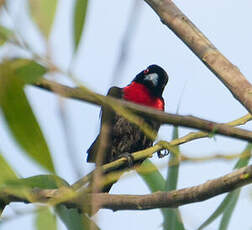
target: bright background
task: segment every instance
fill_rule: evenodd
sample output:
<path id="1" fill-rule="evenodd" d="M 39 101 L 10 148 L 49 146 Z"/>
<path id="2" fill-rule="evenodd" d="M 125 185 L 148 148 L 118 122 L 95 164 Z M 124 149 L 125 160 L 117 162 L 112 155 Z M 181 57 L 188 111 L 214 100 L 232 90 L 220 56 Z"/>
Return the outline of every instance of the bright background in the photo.
<path id="1" fill-rule="evenodd" d="M 161 22 L 152 9 L 144 1 L 139 1 L 139 8 L 138 17 L 134 18 L 133 23 L 135 27 L 124 68 L 119 71 L 114 82 L 118 86 L 122 87 L 128 84 L 137 73 L 151 64 L 159 64 L 168 72 L 170 79 L 164 93 L 167 112 L 175 113 L 180 99 L 179 115 L 192 115 L 218 122 L 227 122 L 238 118 L 248 113 L 225 87 L 176 36 L 165 26 Z M 39 121 L 53 156 L 58 175 L 66 179 L 69 183 L 73 183 L 79 178 L 77 174 L 84 175 L 93 169 L 93 165 L 85 162 L 87 149 L 95 138 L 99 130 L 99 107 L 68 99 L 60 102 L 58 97 L 52 94 L 33 87 L 27 87 L 26 91 L 33 109 Z M 104 1 L 92 0 L 89 4 L 85 30 L 79 51 L 73 62 L 72 69 L 84 85 L 99 93 L 105 94 L 113 81 L 113 74 L 121 48 L 121 44 L 134 0 L 122 1 L 114 0 Z M 196 0 L 186 1 L 176 0 L 175 3 L 228 59 L 238 67 L 248 80 L 252 81 L 251 57 L 252 49 L 251 43 L 252 35 L 251 25 L 252 17 L 251 10 L 252 4 L 250 0 L 237 1 L 233 0 L 213 1 L 202 1 Z M 50 40 L 51 52 L 54 62 L 61 68 L 66 71 L 71 61 L 73 49 L 72 40 L 72 23 L 73 1 L 65 0 L 59 0 L 56 18 Z M 135 229 L 143 229 L 147 230 L 162 229 L 162 217 L 159 210 L 143 211 L 119 211 L 114 213 L 108 210 L 101 210 L 94 218 L 98 221 L 98 225 L 103 229 L 118 229 L 122 230 Z M 225 161 L 218 160 L 204 163 L 181 163 L 178 188 L 196 185 L 231 172 L 236 161 Z M 24 0 L 17 0 L 9 6 L 9 15 L 5 15 L 1 20 L 11 27 L 15 26 L 36 51 L 41 54 L 45 53 L 45 44 L 35 25 L 28 19 L 26 5 Z M 219 153 L 223 154 L 240 153 L 246 146 L 245 142 L 217 136 L 215 138 L 198 140 L 185 144 L 181 146 L 182 152 L 191 156 L 207 156 Z M 0 147 L 4 155 L 19 174 L 24 177 L 46 173 L 22 154 L 22 150 L 12 140 L 0 116 Z M 224 196 L 222 195 L 204 202 L 186 205 L 180 208 L 186 229 L 196 229 L 215 209 Z M 247 186 L 242 191 L 241 196 L 231 221 L 229 229 L 252 229 L 252 224 L 250 219 L 252 211 L 251 186 Z M 148 189 L 137 173 L 131 172 L 124 175 L 113 187 L 110 193 L 127 194 L 144 194 L 149 193 Z M 34 229 L 31 214 L 25 214 L 17 218 L 13 218 L 0 227 L 3 229 Z M 63 106 L 69 127 L 68 137 L 73 144 L 72 151 L 75 154 L 69 157 L 61 121 L 59 105 Z M 13 204 L 5 210 L 4 216 L 12 216 L 15 210 L 29 210 L 31 205 Z M 13 47 L 0 49 L 0 56 L 17 56 L 17 50 L 20 55 L 30 55 Z M 159 139 L 171 140 L 172 125 L 160 128 Z M 162 174 L 166 176 L 168 157 L 164 159 L 158 159 L 155 154 L 152 160 L 162 168 Z M 53 76 L 64 83 L 71 84 L 62 75 Z M 179 132 L 181 137 L 192 130 L 181 128 Z M 219 221 L 215 221 L 208 229 L 216 229 Z M 252 129 L 251 124 L 243 126 L 247 129 Z M 74 171 L 72 164 L 74 160 L 77 164 Z M 66 229 L 61 222 L 60 229 Z"/>

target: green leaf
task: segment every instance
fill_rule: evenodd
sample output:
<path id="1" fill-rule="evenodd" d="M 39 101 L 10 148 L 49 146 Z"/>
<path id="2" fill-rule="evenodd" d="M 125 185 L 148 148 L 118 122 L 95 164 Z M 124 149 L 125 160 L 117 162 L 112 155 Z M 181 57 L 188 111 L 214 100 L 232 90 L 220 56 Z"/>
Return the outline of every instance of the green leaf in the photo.
<path id="1" fill-rule="evenodd" d="M 152 193 L 155 192 L 160 191 L 164 191 L 165 187 L 165 181 L 163 177 L 156 166 L 148 159 L 146 159 L 141 165 L 140 167 L 136 169 L 137 171 L 137 172 L 146 184 Z M 164 209 L 161 209 L 162 214 L 165 216 Z"/>
<path id="2" fill-rule="evenodd" d="M 17 179 L 17 177 L 14 171 L 11 167 L 7 162 L 3 156 L 4 155 L 0 154 L 0 167 L 1 171 L 0 176 L 0 185 L 4 184 L 5 182 L 10 180 Z"/>
<path id="3" fill-rule="evenodd" d="M 39 188 L 40 189 L 55 189 L 65 187 L 69 187 L 69 184 L 63 179 L 57 176 L 53 175 L 39 175 L 37 176 L 36 176 L 25 178 L 16 179 L 14 178 L 8 180 L 3 184 L 0 187 L 0 192 L 3 191 L 11 197 L 12 196 L 27 200 L 31 202 L 35 202 L 33 196 L 31 196 L 31 189 Z M 4 210 L 5 205 L 9 203 L 9 201 L 5 202 L 4 200 L 0 200 L 0 215 L 3 208 Z"/>
<path id="4" fill-rule="evenodd" d="M 0 65 L 0 106 L 2 110 L 4 117 L 13 136 L 17 142 L 23 149 L 27 155 L 46 169 L 52 172 L 55 172 L 49 149 L 46 142 L 36 118 L 31 108 L 23 89 L 24 85 L 24 79 L 20 79 L 17 73 L 17 69 L 21 68 L 21 77 L 24 73 L 31 74 L 26 80 L 32 78 L 32 70 L 35 64 L 30 62 L 25 67 L 22 65 L 16 65 L 17 61 L 18 60 L 6 61 Z M 34 74 L 35 78 L 37 79 L 37 73 Z"/>
<path id="5" fill-rule="evenodd" d="M 169 165 L 171 165 L 168 169 L 167 178 L 165 188 L 166 192 L 167 191 L 175 190 L 177 188 L 179 169 L 179 156 L 176 155 L 178 154 L 171 154 L 170 157 L 169 161 Z M 164 230 L 165 229 L 184 230 L 186 228 L 184 228 L 179 209 L 175 208 L 171 209 L 172 208 L 166 208 L 165 210 L 164 208 L 165 216 L 165 220 L 163 226 Z M 173 138 L 171 139 L 177 139 L 179 135 L 178 134 L 178 127 L 174 127 L 173 130 Z M 176 148 L 177 152 L 179 152 L 179 148 L 178 146 L 174 147 Z"/>
<path id="6" fill-rule="evenodd" d="M 154 164 L 148 159 L 147 158 L 137 170 L 138 173 L 144 181 L 152 193 L 153 192 L 160 191 L 164 191 L 165 185 L 165 181 L 163 177 Z"/>
<path id="7" fill-rule="evenodd" d="M 1 25 L 0 26 L 0 46 L 4 44 L 6 43 L 4 42 L 6 42 L 12 38 L 13 38 L 14 34 L 13 31 L 12 31 L 5 27 Z"/>
<path id="8" fill-rule="evenodd" d="M 169 165 L 171 165 L 168 169 L 167 178 L 165 188 L 166 192 L 167 191 L 175 190 L 177 187 L 178 180 L 179 168 L 179 160 L 177 155 L 175 154 L 170 154 Z M 178 127 L 174 127 L 173 130 L 173 138 L 171 139 L 177 139 L 178 137 Z M 174 147 L 177 152 L 179 152 L 179 147 L 177 146 L 175 147 Z"/>
<path id="9" fill-rule="evenodd" d="M 77 0 L 75 1 L 74 14 L 74 27 L 73 25 L 74 31 L 73 35 L 74 37 L 74 45 L 75 51 L 76 51 L 79 45 L 83 31 L 85 23 L 86 16 L 88 4 L 88 0 Z"/>
<path id="10" fill-rule="evenodd" d="M 47 72 L 47 69 L 43 66 L 32 60 L 28 59 L 13 59 L 10 64 L 10 68 L 13 69 L 13 74 L 21 80 L 26 84 L 30 84 L 34 83 L 44 76 L 43 75 Z"/>
<path id="11" fill-rule="evenodd" d="M 241 189 L 238 189 L 232 192 L 232 201 L 230 202 L 229 203 L 223 214 L 222 218 L 220 223 L 219 230 L 226 230 L 230 222 L 231 217 L 233 213 L 235 207 L 239 198 L 240 193 Z"/>
<path id="12" fill-rule="evenodd" d="M 57 6 L 57 0 L 29 0 L 30 10 L 32 17 L 32 18 L 34 21 L 38 26 L 44 36 L 48 39 L 50 34 L 51 29 L 53 24 Z"/>
<path id="13" fill-rule="evenodd" d="M 237 169 L 247 166 L 251 157 L 252 145 L 252 143 L 248 143 L 245 149 L 242 153 L 242 155 L 245 157 L 241 157 L 237 163 L 236 164 L 234 168 L 235 169 Z"/>
<path id="14" fill-rule="evenodd" d="M 1 186 L 7 182 L 11 180 L 17 179 L 17 177 L 14 171 L 2 155 L 1 153 L 0 156 L 0 167 L 1 171 L 0 176 L 0 186 Z M 4 200 L 0 200 L 0 217 L 6 205 L 6 204 Z"/>
<path id="15" fill-rule="evenodd" d="M 48 70 L 43 66 L 39 64 L 33 60 L 29 59 L 18 58 L 14 58 L 14 59 L 5 60 L 0 66 L 0 73 L 11 75 L 17 78 L 24 84 L 30 84 L 34 83 L 43 77 L 43 76 Z M 3 68 L 7 68 L 7 70 L 3 70 Z"/>
<path id="16" fill-rule="evenodd" d="M 65 186 L 65 187 L 69 187 L 69 184 L 62 178 L 58 176 L 54 175 L 37 175 L 31 177 L 18 179 L 16 180 L 12 180 L 7 183 L 8 186 L 12 186 L 12 187 L 16 186 L 17 187 L 19 186 L 31 189 L 33 188 L 48 189 L 57 189 L 57 188 Z"/>
<path id="17" fill-rule="evenodd" d="M 166 230 L 171 230 L 169 229 L 178 230 L 185 230 L 181 216 L 180 212 L 178 208 L 170 209 L 172 208 L 165 208 L 164 211 L 165 220 L 163 225 L 163 229 Z M 168 219 L 165 218 L 169 217 L 168 218 Z M 172 226 L 173 228 L 170 227 Z"/>
<path id="18" fill-rule="evenodd" d="M 151 192 L 164 191 L 165 189 L 165 181 L 163 177 L 156 166 L 148 159 L 146 159 L 138 169 L 137 167 L 137 171 L 140 176 L 144 181 L 150 190 Z M 161 211 L 165 220 L 167 213 L 167 209 L 161 209 Z M 180 219 L 180 214 L 177 209 L 176 211 L 175 209 L 176 216 L 177 214 L 178 219 Z M 177 229 L 181 230 L 184 228 L 179 228 Z M 182 222 L 180 221 L 179 221 L 180 223 Z"/>
<path id="19" fill-rule="evenodd" d="M 44 208 L 40 208 L 37 210 L 35 222 L 36 228 L 38 230 L 57 230 L 56 216 L 51 212 L 49 208 L 42 207 Z"/>
<path id="20" fill-rule="evenodd" d="M 67 228 L 69 230 L 88 230 L 90 229 L 95 230 L 99 230 L 100 228 L 96 225 L 94 221 L 92 221 L 89 217 L 84 214 L 79 213 L 77 209 L 73 208 L 67 208 L 63 205 L 59 205 L 56 207 L 56 211 L 60 218 L 63 222 Z"/>
<path id="21" fill-rule="evenodd" d="M 197 229 L 200 230 L 204 228 L 210 224 L 223 213 L 228 206 L 232 201 L 234 197 L 233 196 L 233 192 L 232 192 L 228 194 L 213 213 L 212 212 L 211 216 Z"/>
<path id="22" fill-rule="evenodd" d="M 230 222 L 230 220 L 236 205 L 238 201 L 241 189 L 238 189 L 232 192 L 232 202 L 230 202 L 228 206 L 225 210 L 222 217 L 219 228 L 221 230 L 226 230 Z M 234 168 L 237 169 L 247 166 L 251 157 L 252 144 L 250 143 L 249 143 L 246 148 L 243 152 L 242 155 L 244 155 L 244 157 L 241 157 L 239 161 L 237 163 Z"/>
<path id="23" fill-rule="evenodd" d="M 137 170 L 138 173 L 147 185 L 151 192 L 161 191 L 165 191 L 168 187 L 170 183 L 166 182 L 161 174 L 158 170 L 158 168 L 149 160 L 147 158 Z M 174 220 L 174 227 L 173 229 L 184 230 L 184 227 L 181 219 L 180 214 L 178 209 L 165 209 L 161 209 L 161 210 L 165 220 L 164 227 L 165 230 L 166 228 L 166 219 L 168 215 L 173 216 Z M 173 138 L 177 138 L 176 135 L 178 136 L 178 130 L 174 128 L 174 134 Z M 175 184 L 177 184 L 177 179 L 172 181 L 176 183 Z M 170 226 L 169 227 L 169 229 L 172 229 Z M 178 173 L 178 168 L 177 170 L 177 175 Z M 173 184 L 172 184 L 173 187 L 175 185 Z M 177 165 L 174 167 L 178 167 Z M 172 171 L 175 172 L 176 170 Z"/>
<path id="24" fill-rule="evenodd" d="M 223 227 L 227 226 L 235 206 L 239 197 L 240 191 L 240 189 L 238 189 L 233 191 L 228 194 L 209 218 L 201 224 L 198 230 L 200 230 L 204 228 L 210 224 L 217 218 L 223 213 L 223 217 L 221 221 Z M 234 168 L 234 169 L 238 169 L 247 166 L 251 157 L 252 144 L 250 142 L 242 153 L 244 157 L 241 157 L 236 164 Z"/>

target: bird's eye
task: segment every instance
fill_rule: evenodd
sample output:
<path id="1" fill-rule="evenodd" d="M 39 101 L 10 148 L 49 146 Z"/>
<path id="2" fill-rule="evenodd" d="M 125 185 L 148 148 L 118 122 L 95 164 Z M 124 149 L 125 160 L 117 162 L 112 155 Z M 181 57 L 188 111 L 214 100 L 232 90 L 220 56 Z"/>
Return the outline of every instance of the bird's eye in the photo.
<path id="1" fill-rule="evenodd" d="M 144 70 L 144 74 L 148 74 L 149 73 L 149 69 L 148 68 Z"/>

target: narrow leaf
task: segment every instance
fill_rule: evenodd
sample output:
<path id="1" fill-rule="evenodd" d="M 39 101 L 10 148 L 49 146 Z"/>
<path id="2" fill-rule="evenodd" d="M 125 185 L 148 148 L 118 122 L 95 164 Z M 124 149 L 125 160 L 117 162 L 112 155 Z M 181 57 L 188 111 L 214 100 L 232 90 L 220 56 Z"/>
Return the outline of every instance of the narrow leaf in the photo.
<path id="1" fill-rule="evenodd" d="M 233 202 L 233 192 L 232 192 L 228 194 L 220 204 L 217 208 L 211 215 L 198 229 L 199 230 L 203 229 L 204 228 L 210 224 L 217 218 L 221 215 L 231 202 Z"/>
<path id="2" fill-rule="evenodd" d="M 219 228 L 221 230 L 225 230 L 227 229 L 231 219 L 233 212 L 238 201 L 241 189 L 238 189 L 234 191 L 232 195 L 233 197 L 232 201 L 225 210 L 222 217 Z M 235 169 L 238 169 L 247 166 L 249 162 L 252 148 L 252 144 L 250 143 L 249 143 L 246 148 L 243 152 L 242 155 L 245 156 L 240 158 L 240 159 L 235 166 Z"/>
<path id="3" fill-rule="evenodd" d="M 69 187 L 69 184 L 62 178 L 58 176 L 54 175 L 36 175 L 38 176 L 33 176 L 31 177 L 14 180 L 8 182 L 8 185 L 14 187 L 14 186 L 19 187 L 23 187 L 31 189 L 33 188 L 48 189 L 55 189 L 63 186 L 68 187 Z"/>
<path id="4" fill-rule="evenodd" d="M 224 199 L 213 213 L 198 229 L 199 230 L 203 229 L 204 228 L 210 224 L 217 218 L 222 214 L 223 214 L 224 222 L 226 222 L 222 224 L 225 224 L 227 227 L 227 221 L 231 216 L 235 206 L 239 197 L 240 191 L 239 189 L 229 193 Z M 247 166 L 251 157 L 252 144 L 250 142 L 242 153 L 243 157 L 240 158 L 236 164 L 234 168 L 234 169 L 238 169 Z"/>
<path id="5" fill-rule="evenodd" d="M 4 155 L 0 154 L 0 167 L 1 171 L 0 176 L 0 185 L 4 184 L 6 181 L 10 180 L 17 179 L 17 177 L 14 171 L 11 167 L 7 162 L 3 156 Z"/>
<path id="6" fill-rule="evenodd" d="M 35 176 L 26 178 L 22 178 L 18 179 L 13 177 L 8 180 L 6 180 L 4 184 L 0 188 L 0 192 L 3 190 L 5 194 L 8 194 L 11 198 L 11 196 L 18 197 L 25 199 L 31 202 L 34 202 L 34 198 L 31 194 L 31 189 L 37 188 L 44 189 L 55 189 L 65 187 L 65 188 L 70 186 L 69 185 L 66 181 L 59 177 L 54 175 L 37 175 L 39 176 Z M 0 213 L 8 202 L 10 201 L 4 202 L 6 201 L 0 199 Z"/>
<path id="7" fill-rule="evenodd" d="M 226 230 L 230 222 L 231 217 L 233 213 L 235 207 L 239 198 L 240 193 L 241 189 L 238 189 L 234 191 L 232 195 L 232 202 L 229 203 L 227 208 L 226 208 L 224 212 L 220 223 L 219 230 Z"/>
<path id="8" fill-rule="evenodd" d="M 179 169 L 179 160 L 177 155 L 175 154 L 171 154 L 170 156 L 169 165 L 170 165 L 168 169 L 166 184 L 165 189 L 166 191 L 170 191 L 173 190 L 177 188 L 178 179 Z M 173 130 L 173 139 L 177 139 L 178 137 L 178 127 L 174 127 Z M 179 147 L 177 146 L 175 148 L 179 153 Z"/>
<path id="9" fill-rule="evenodd" d="M 4 44 L 6 43 L 4 42 L 6 42 L 12 38 L 13 38 L 14 34 L 12 31 L 5 27 L 1 25 L 0 26 L 0 46 Z"/>
<path id="10" fill-rule="evenodd" d="M 4 157 L 0 153 L 0 167 L 1 171 L 0 176 L 0 186 L 1 186 L 10 180 L 18 179 L 14 171 L 11 167 L 7 162 Z M 0 217 L 6 205 L 5 201 L 4 200 L 0 200 Z"/>
<path id="11" fill-rule="evenodd" d="M 28 59 L 13 59 L 10 63 L 10 67 L 13 71 L 13 74 L 21 80 L 26 84 L 30 84 L 34 83 L 44 76 L 43 75 L 47 72 L 47 69 L 43 66 L 32 60 Z"/>
<path id="12" fill-rule="evenodd" d="M 251 157 L 252 145 L 252 143 L 248 143 L 245 149 L 242 153 L 242 157 L 239 159 L 234 168 L 235 169 L 237 169 L 247 166 Z"/>
<path id="13" fill-rule="evenodd" d="M 74 14 L 74 27 L 73 25 L 74 31 L 73 35 L 74 39 L 74 45 L 75 51 L 76 51 L 79 45 L 84 28 L 86 16 L 88 3 L 88 0 L 77 0 L 75 1 Z"/>
<path id="14" fill-rule="evenodd" d="M 137 172 L 146 184 L 149 189 L 151 192 L 164 191 L 165 187 L 165 181 L 163 177 L 156 166 L 148 159 L 146 159 L 141 165 L 140 167 L 136 169 L 137 171 Z M 165 216 L 164 209 L 161 209 L 161 211 L 165 218 Z"/>
<path id="15" fill-rule="evenodd" d="M 138 173 L 144 181 L 152 193 L 153 192 L 160 191 L 164 191 L 165 185 L 165 181 L 163 177 L 154 164 L 148 159 L 147 158 L 137 170 Z"/>
<path id="16" fill-rule="evenodd" d="M 165 191 L 166 185 L 167 187 L 166 182 L 161 174 L 158 170 L 158 168 L 149 160 L 147 158 L 137 170 L 138 173 L 147 185 L 151 192 L 161 191 Z M 175 220 L 174 229 L 184 230 L 183 224 L 180 217 L 180 214 L 178 209 L 161 209 L 161 211 L 164 217 L 165 221 L 170 212 L 170 210 L 172 211 L 174 216 L 175 216 Z M 178 132 L 178 129 L 173 132 Z M 165 223 L 164 225 L 164 230 L 165 228 Z M 178 133 L 175 134 L 178 135 Z M 173 137 L 176 138 L 176 136 Z"/>
<path id="17" fill-rule="evenodd" d="M 2 110 L 4 117 L 13 136 L 17 142 L 23 149 L 27 155 L 38 163 L 43 167 L 51 172 L 55 172 L 48 146 L 40 128 L 40 127 L 32 110 L 23 89 L 24 85 L 24 81 L 19 78 L 18 77 L 16 65 L 16 60 L 12 61 L 6 61 L 0 65 L 0 106 Z M 24 72 L 30 76 L 26 79 L 32 79 L 32 71 L 34 64 L 29 63 L 26 67 L 22 66 L 20 75 L 23 75 Z M 39 77 L 35 73 L 35 78 Z"/>
<path id="18" fill-rule="evenodd" d="M 63 222 L 67 228 L 69 230 L 88 230 L 90 229 L 95 230 L 99 230 L 100 228 L 96 225 L 94 221 L 92 221 L 89 217 L 84 214 L 81 214 L 77 209 L 71 208 L 67 208 L 63 205 L 59 205 L 56 207 L 56 211 L 60 218 Z"/>
<path id="19" fill-rule="evenodd" d="M 179 159 L 177 155 L 178 154 L 171 154 L 170 157 L 169 161 L 169 165 L 166 182 L 165 189 L 167 191 L 175 190 L 177 188 L 179 169 Z M 165 209 L 164 210 L 165 214 L 165 218 L 163 226 L 164 229 L 185 230 L 180 214 L 179 209 L 175 208 L 171 209 L 172 208 L 167 208 Z M 177 139 L 179 135 L 178 134 L 178 127 L 174 127 L 173 130 L 173 138 L 171 139 Z M 179 148 L 178 146 L 174 147 L 176 148 L 177 152 L 179 152 Z"/>
<path id="20" fill-rule="evenodd" d="M 34 21 L 38 26 L 44 36 L 48 39 L 50 34 L 51 29 L 53 24 L 57 6 L 57 0 L 29 0 L 30 10 L 32 17 L 32 18 Z"/>
<path id="21" fill-rule="evenodd" d="M 56 217 L 50 210 L 51 209 L 47 208 L 43 207 L 45 208 L 40 208 L 38 209 L 36 214 L 35 225 L 37 230 L 57 230 Z"/>

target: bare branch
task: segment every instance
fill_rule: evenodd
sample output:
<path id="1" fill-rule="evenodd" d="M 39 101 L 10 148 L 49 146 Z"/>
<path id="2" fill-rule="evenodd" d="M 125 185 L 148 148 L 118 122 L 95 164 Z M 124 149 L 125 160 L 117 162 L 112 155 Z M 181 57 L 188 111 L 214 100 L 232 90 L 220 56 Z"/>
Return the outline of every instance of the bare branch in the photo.
<path id="1" fill-rule="evenodd" d="M 81 208 L 90 208 L 91 202 L 91 195 L 92 197 L 92 201 L 96 201 L 96 206 L 116 211 L 117 210 L 143 210 L 159 208 L 173 208 L 191 203 L 203 201 L 224 193 L 232 191 L 237 188 L 244 186 L 252 182 L 252 165 L 250 165 L 223 176 L 216 179 L 210 180 L 200 185 L 169 192 L 158 192 L 147 195 L 115 195 L 104 193 L 94 193 L 94 194 L 79 192 L 75 195 L 68 189 L 58 189 L 51 190 L 33 189 L 30 195 L 28 196 L 33 198 L 29 201 L 27 198 L 8 194 L 8 192 L 0 191 L 0 200 L 4 201 L 7 204 L 14 201 L 29 202 L 36 202 L 54 204 L 64 204 L 67 206 Z M 70 198 L 65 200 L 64 196 Z M 68 193 L 72 193 L 71 197 Z"/>
<path id="2" fill-rule="evenodd" d="M 231 191 L 239 187 L 243 186 L 252 182 L 252 166 L 248 166 L 226 175 L 217 179 L 207 181 L 206 183 L 200 185 L 178 190 L 169 192 L 158 192 L 148 195 L 120 195 L 98 194 L 94 194 L 96 202 L 100 204 L 100 206 L 107 209 L 118 210 L 144 210 L 156 208 L 172 208 L 187 204 L 206 200 L 220 194 Z M 79 196 L 74 202 L 78 204 L 82 204 L 87 202 L 88 196 Z"/>
<path id="3" fill-rule="evenodd" d="M 242 104 L 246 107 L 249 112 L 252 113 L 252 86 L 249 82 L 239 70 L 236 66 L 235 66 L 225 57 L 220 53 L 217 49 L 197 28 L 175 5 L 172 0 L 145 0 L 153 9 L 159 16 L 162 22 L 170 28 L 200 59 L 224 84 L 231 92 L 236 99 Z"/>
<path id="4" fill-rule="evenodd" d="M 39 87 L 56 93 L 62 96 L 76 99 L 89 102 L 90 103 L 98 105 L 103 105 L 108 106 L 101 99 L 105 99 L 108 104 L 123 106 L 138 114 L 145 116 L 152 117 L 150 118 L 158 121 L 163 124 L 170 124 L 178 126 L 182 126 L 192 128 L 194 128 L 209 132 L 213 134 L 220 134 L 226 136 L 232 137 L 243 140 L 252 141 L 252 132 L 243 129 L 231 127 L 227 125 L 221 124 L 191 116 L 186 116 L 178 115 L 167 113 L 153 109 L 149 107 L 139 105 L 129 102 L 122 100 L 117 99 L 107 96 L 106 97 L 99 94 L 91 93 L 88 90 L 80 88 L 73 88 L 66 86 L 60 84 L 55 82 L 44 79 L 35 85 Z"/>
<path id="5" fill-rule="evenodd" d="M 163 141 L 159 142 L 155 145 L 154 146 L 141 151 L 136 152 L 132 154 L 132 155 L 134 162 L 136 161 L 145 159 L 149 157 L 152 157 L 154 153 L 158 151 L 166 148 L 171 152 L 172 152 L 176 153 L 176 149 L 173 148 L 177 145 L 178 145 L 189 142 L 196 139 L 207 137 L 209 137 L 209 133 L 201 132 L 192 132 L 180 138 L 175 139 L 168 143 Z M 102 166 L 102 171 L 106 172 L 110 172 L 118 168 L 127 162 L 128 161 L 124 158 L 120 158 L 122 159 L 119 159 L 109 163 Z M 252 119 L 252 116 L 249 114 L 246 115 L 233 121 L 226 123 L 227 125 L 234 126 L 245 124 L 247 122 Z M 93 173 L 94 172 L 92 172 L 87 175 L 83 177 L 73 184 L 72 187 L 75 190 L 79 189 L 89 181 Z M 193 160 L 198 161 L 208 159 L 212 159 L 212 157 L 200 158 L 190 158 L 180 154 L 180 161 L 188 161 Z M 242 154 L 240 154 L 235 157 L 246 157 Z M 221 158 L 221 156 L 220 156 L 216 158 Z"/>
<path id="6" fill-rule="evenodd" d="M 186 143 L 196 139 L 204 138 L 212 136 L 211 135 L 210 133 L 204 132 L 198 131 L 200 132 L 192 132 L 182 137 L 175 139 L 170 142 L 170 145 L 174 146 Z M 245 124 L 249 121 L 252 120 L 252 115 L 250 114 L 248 114 L 240 118 L 230 122 L 224 124 L 231 126 L 236 126 Z"/>

